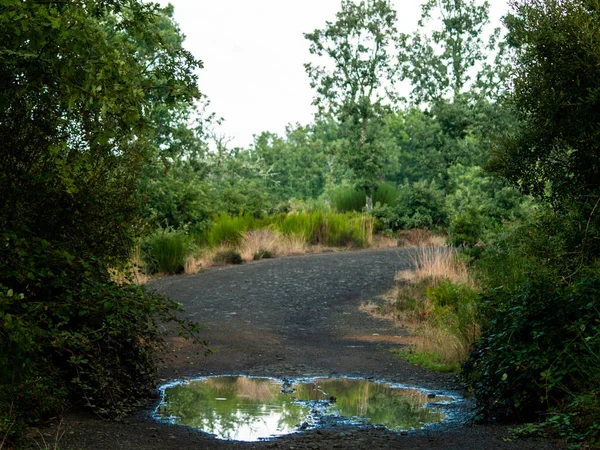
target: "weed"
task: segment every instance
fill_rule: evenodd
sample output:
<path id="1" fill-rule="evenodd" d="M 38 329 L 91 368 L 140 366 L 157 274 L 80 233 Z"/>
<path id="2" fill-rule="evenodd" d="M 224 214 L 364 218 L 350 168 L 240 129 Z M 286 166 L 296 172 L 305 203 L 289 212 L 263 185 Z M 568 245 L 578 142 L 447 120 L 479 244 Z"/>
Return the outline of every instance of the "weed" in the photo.
<path id="1" fill-rule="evenodd" d="M 456 362 L 446 362 L 443 356 L 438 353 L 430 353 L 422 351 L 398 350 L 394 349 L 393 353 L 411 363 L 412 364 L 417 365 L 430 370 L 446 373 L 458 373 L 460 370 L 460 364 Z"/>
<path id="2" fill-rule="evenodd" d="M 261 249 L 253 255 L 253 260 L 255 260 L 268 259 L 273 257 L 273 255 L 270 251 L 262 249 Z"/>

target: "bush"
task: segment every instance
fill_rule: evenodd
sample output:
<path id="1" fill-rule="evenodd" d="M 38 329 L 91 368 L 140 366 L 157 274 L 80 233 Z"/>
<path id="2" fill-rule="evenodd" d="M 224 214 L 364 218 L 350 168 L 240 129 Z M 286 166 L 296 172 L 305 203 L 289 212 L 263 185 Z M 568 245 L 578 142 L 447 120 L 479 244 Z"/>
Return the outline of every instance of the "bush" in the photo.
<path id="1" fill-rule="evenodd" d="M 486 228 L 485 223 L 485 219 L 476 210 L 469 210 L 457 216 L 453 217 L 448 232 L 448 244 L 455 247 L 474 247 L 481 239 Z"/>
<path id="2" fill-rule="evenodd" d="M 505 229 L 490 241 L 477 263 L 479 278 L 485 285 L 481 298 L 482 337 L 463 368 L 463 380 L 472 390 L 478 403 L 478 414 L 481 419 L 513 420 L 535 420 L 544 412 L 545 428 L 590 440 L 589 431 L 600 424 L 582 418 L 598 416 L 598 406 L 582 411 L 590 405 L 589 396 L 600 392 L 600 361 L 598 356 L 600 348 L 600 310 L 596 304 L 600 292 L 600 268 L 596 262 L 588 261 L 585 254 L 572 251 L 584 238 L 586 229 L 579 226 L 579 214 L 566 212 L 538 214 L 530 223 Z"/>
<path id="3" fill-rule="evenodd" d="M 425 179 L 414 183 L 406 183 L 399 188 L 398 205 L 395 210 L 396 218 L 395 220 L 400 228 L 406 229 L 417 228 L 429 228 L 446 225 L 448 217 L 446 212 L 444 194 L 434 181 L 428 182 Z"/>
<path id="4" fill-rule="evenodd" d="M 232 264 L 243 264 L 243 259 L 240 253 L 235 250 L 230 249 L 228 250 L 223 250 L 219 251 L 215 254 L 213 258 L 213 262 L 217 263 Z"/>
<path id="5" fill-rule="evenodd" d="M 177 231 L 170 229 L 163 229 L 156 232 L 147 239 L 143 246 L 144 256 L 148 272 L 152 273 L 177 274 L 183 272 L 187 256 L 189 255 L 192 243 L 192 239 L 182 231 Z"/>
<path id="6" fill-rule="evenodd" d="M 18 425 L 55 414 L 70 403 L 82 403 L 103 415 L 120 416 L 153 388 L 158 352 L 164 343 L 157 322 L 173 320 L 171 311 L 180 310 L 179 305 L 165 297 L 147 293 L 141 286 L 120 286 L 112 282 L 104 265 L 94 257 L 76 256 L 41 239 L 30 236 L 24 238 L 6 233 L 0 236 L 0 415 L 17 424 L 10 433 L 23 429 Z M 183 323 L 194 334 L 195 326 Z"/>

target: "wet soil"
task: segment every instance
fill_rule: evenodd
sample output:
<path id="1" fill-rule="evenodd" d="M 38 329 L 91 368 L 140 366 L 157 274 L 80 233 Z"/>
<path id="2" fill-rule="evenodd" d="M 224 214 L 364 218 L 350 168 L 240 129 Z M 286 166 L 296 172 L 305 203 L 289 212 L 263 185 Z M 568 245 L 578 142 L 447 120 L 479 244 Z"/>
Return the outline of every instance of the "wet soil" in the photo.
<path id="1" fill-rule="evenodd" d="M 393 355 L 391 350 L 405 344 L 406 332 L 391 321 L 374 317 L 363 310 L 362 305 L 383 302 L 382 296 L 394 286 L 394 275 L 411 266 L 411 249 L 383 249 L 311 255 L 247 263 L 241 266 L 212 267 L 197 275 L 174 276 L 154 281 L 147 287 L 167 294 L 183 304 L 186 316 L 210 327 L 202 334 L 215 352 L 205 357 L 202 350 L 177 337 L 169 338 L 167 364 L 162 368 L 160 376 L 163 381 L 211 375 L 244 375 L 278 377 L 315 377 L 346 376 L 389 381 L 434 390 L 456 392 L 453 377 L 413 366 Z M 545 440 L 509 440 L 510 428 L 502 426 L 470 426 L 461 420 L 404 435 L 373 427 L 360 429 L 338 426 L 285 436 L 272 441 L 250 443 L 221 441 L 189 428 L 153 422 L 150 415 L 159 400 L 149 400 L 147 407 L 121 422 L 107 421 L 80 414 L 67 414 L 58 430 L 57 423 L 41 430 L 36 439 L 51 442 L 58 432 L 61 436 L 59 445 L 61 450 L 76 449 L 219 449 L 281 448 L 286 449 L 439 449 L 561 449 L 561 444 Z M 471 403 L 464 402 L 465 416 Z"/>

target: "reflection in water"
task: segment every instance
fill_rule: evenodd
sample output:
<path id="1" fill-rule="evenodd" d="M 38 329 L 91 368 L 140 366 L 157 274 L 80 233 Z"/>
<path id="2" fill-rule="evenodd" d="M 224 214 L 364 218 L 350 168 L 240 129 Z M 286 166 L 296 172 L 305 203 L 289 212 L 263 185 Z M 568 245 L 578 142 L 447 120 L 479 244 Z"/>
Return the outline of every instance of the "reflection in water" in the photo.
<path id="1" fill-rule="evenodd" d="M 236 377 L 220 377 L 195 381 L 185 384 L 179 384 L 165 389 L 164 399 L 157 411 L 158 418 L 167 419 L 173 423 L 185 425 L 216 435 L 219 439 L 254 441 L 263 438 L 292 433 L 305 419 L 310 409 L 292 401 L 290 397 L 281 393 L 281 383 L 271 379 Z"/>
<path id="2" fill-rule="evenodd" d="M 199 429 L 212 434 L 221 439 L 251 441 L 288 434 L 308 425 L 315 425 L 316 416 L 339 417 L 347 423 L 381 425 L 393 430 L 423 427 L 428 424 L 441 422 L 445 415 L 439 410 L 423 406 L 429 401 L 426 395 L 414 389 L 399 389 L 386 384 L 354 379 L 317 379 L 296 383 L 290 388 L 289 383 L 265 378 L 229 377 L 210 378 L 167 386 L 164 390 L 164 398 L 155 413 L 158 419 Z M 454 401 L 447 397 L 436 397 L 436 402 Z"/>

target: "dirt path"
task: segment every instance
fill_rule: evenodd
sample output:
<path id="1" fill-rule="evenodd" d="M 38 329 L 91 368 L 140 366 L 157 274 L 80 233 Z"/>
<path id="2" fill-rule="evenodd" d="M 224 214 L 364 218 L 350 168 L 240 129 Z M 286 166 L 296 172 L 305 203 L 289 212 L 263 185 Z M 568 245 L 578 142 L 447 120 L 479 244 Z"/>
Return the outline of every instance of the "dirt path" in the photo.
<path id="1" fill-rule="evenodd" d="M 361 310 L 362 304 L 382 301 L 379 297 L 393 286 L 395 273 L 411 266 L 410 249 L 385 249 L 313 255 L 255 262 L 237 266 L 211 268 L 198 275 L 170 277 L 153 282 L 149 287 L 167 294 L 183 304 L 187 316 L 208 325 L 205 335 L 215 353 L 205 358 L 192 346 L 177 338 L 171 338 L 169 352 L 172 360 L 161 373 L 163 380 L 207 375 L 238 374 L 273 376 L 320 376 L 341 375 L 369 377 L 434 389 L 452 389 L 452 379 L 412 366 L 394 356 L 389 349 L 399 346 L 404 332 L 388 320 L 376 319 Z M 61 449 L 224 449 L 275 448 L 298 449 L 344 448 L 363 449 L 388 448 L 437 449 L 548 449 L 561 447 L 549 441 L 505 441 L 509 429 L 502 427 L 472 427 L 455 424 L 424 433 L 411 433 L 405 436 L 379 429 L 356 430 L 349 428 L 317 430 L 285 437 L 270 442 L 248 443 L 219 441 L 186 428 L 153 423 L 147 409 L 121 423 L 101 421 L 79 416 L 68 417 L 62 427 Z M 50 436 L 57 431 L 49 429 L 44 432 Z"/>

